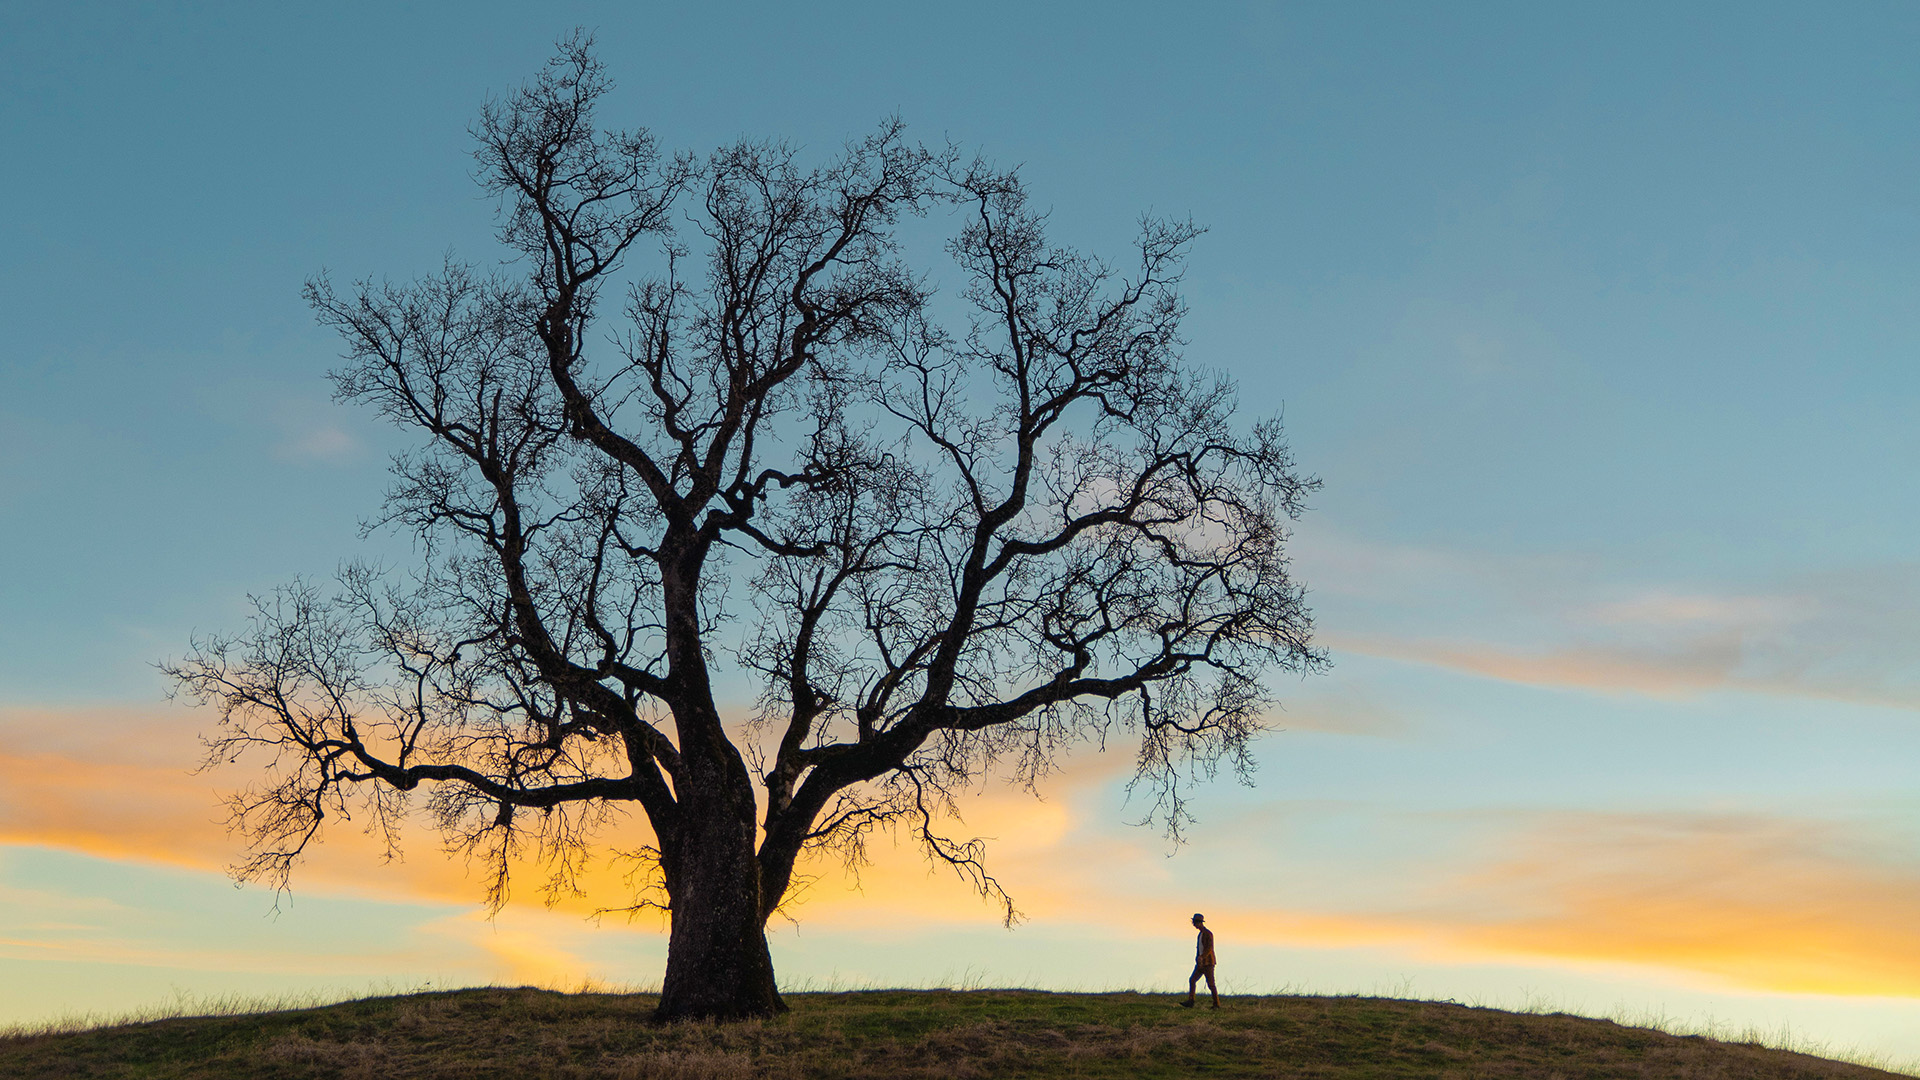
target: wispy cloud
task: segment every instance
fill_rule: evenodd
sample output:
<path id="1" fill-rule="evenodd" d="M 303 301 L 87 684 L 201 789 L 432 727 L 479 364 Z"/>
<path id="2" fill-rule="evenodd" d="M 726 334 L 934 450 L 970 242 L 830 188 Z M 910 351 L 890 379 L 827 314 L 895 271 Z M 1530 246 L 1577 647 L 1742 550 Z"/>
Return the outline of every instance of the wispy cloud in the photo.
<path id="1" fill-rule="evenodd" d="M 329 398 L 324 381 L 316 376 L 291 380 L 266 376 L 261 365 L 236 361 L 233 374 L 197 387 L 193 395 L 206 422 L 230 429 L 281 461 L 313 465 L 339 465 L 359 462 L 369 457 L 369 443 L 377 418 Z M 242 344 L 243 355 L 251 349 Z"/>
<path id="2" fill-rule="evenodd" d="M 1504 559 L 1303 534 L 1301 566 L 1318 591 L 1333 598 L 1320 639 L 1338 654 L 1343 651 L 1426 664 L 1522 684 L 1671 698 L 1722 690 L 1834 700 L 1911 709 L 1920 705 L 1920 563 L 1892 564 L 1788 577 L 1746 588 L 1679 582 L 1622 584 L 1617 573 L 1574 559 Z"/>
<path id="3" fill-rule="evenodd" d="M 1281 703 L 1265 718 L 1270 726 L 1281 731 L 1311 731 L 1332 734 L 1397 739 L 1411 735 L 1413 726 L 1408 717 L 1381 704 L 1361 688 L 1349 682 L 1332 682 L 1288 687 L 1281 697 Z"/>
<path id="4" fill-rule="evenodd" d="M 1614 693 L 1632 693 L 1671 697 L 1731 687 L 1742 662 L 1742 643 L 1739 634 L 1721 633 L 1697 637 L 1665 650 L 1645 647 L 1587 645 L 1537 652 L 1521 652 L 1487 644 L 1396 638 L 1381 635 L 1329 634 L 1322 639 L 1335 650 L 1429 664 L 1520 684 L 1565 687 Z"/>
<path id="5" fill-rule="evenodd" d="M 355 460 L 364 453 L 362 442 L 337 425 L 321 423 L 290 425 L 275 449 L 279 456 L 296 461 L 319 463 L 342 463 Z"/>
<path id="6" fill-rule="evenodd" d="M 1800 622 L 1819 611 L 1810 597 L 1787 595 L 1728 595 L 1654 588 L 1633 593 L 1621 598 L 1596 602 L 1586 610 L 1593 623 L 1634 627 L 1681 627 L 1718 629 L 1777 628 Z"/>

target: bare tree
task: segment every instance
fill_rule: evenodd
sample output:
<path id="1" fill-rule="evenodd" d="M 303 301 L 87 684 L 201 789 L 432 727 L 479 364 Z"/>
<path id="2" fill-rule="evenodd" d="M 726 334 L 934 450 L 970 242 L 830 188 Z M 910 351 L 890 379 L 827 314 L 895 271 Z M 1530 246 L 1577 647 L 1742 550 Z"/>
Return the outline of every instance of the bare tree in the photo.
<path id="1" fill-rule="evenodd" d="M 202 641 L 170 672 L 187 694 L 222 710 L 214 760 L 264 751 L 268 777 L 231 803 L 253 853 L 236 872 L 281 885 L 326 818 L 357 810 L 390 836 L 416 790 L 453 843 L 491 862 L 496 906 L 515 858 L 544 859 L 553 894 L 566 894 L 605 828 L 637 807 L 655 842 L 639 854 L 672 919 L 660 1017 L 745 1017 L 782 1010 L 764 932 L 806 851 L 822 848 L 858 861 L 871 830 L 902 828 L 1014 915 L 977 842 L 942 835 L 953 795 L 999 764 L 1031 785 L 1069 743 L 1130 731 L 1153 819 L 1177 834 L 1186 819 L 1182 778 L 1226 764 L 1243 771 L 1266 704 L 1262 675 L 1322 665 L 1282 543 L 1314 482 L 1298 474 L 1275 421 L 1236 428 L 1232 388 L 1182 366 L 1178 284 L 1193 225 L 1148 220 L 1124 269 L 1051 245 L 1017 175 L 908 144 L 892 122 L 813 170 L 785 143 L 742 142 L 706 157 L 663 156 L 649 133 L 600 132 L 592 115 L 609 84 L 586 39 L 575 36 L 529 86 L 485 108 L 475 129 L 480 181 L 501 200 L 501 238 L 517 259 L 490 276 L 458 263 L 411 285 L 310 283 L 308 300 L 348 344 L 337 392 L 424 436 L 400 459 L 382 523 L 413 531 L 423 558 L 405 575 L 355 565 L 328 591 L 298 582 L 261 601 L 247 631 Z M 899 221 L 937 208 L 961 222 L 946 249 L 967 286 L 945 301 L 904 260 Z M 716 680 L 751 677 L 763 688 L 757 714 L 728 721 L 716 705 Z M 643 239 L 658 257 L 645 272 L 624 269 Z M 606 304 L 622 303 L 617 332 L 594 329 Z"/>

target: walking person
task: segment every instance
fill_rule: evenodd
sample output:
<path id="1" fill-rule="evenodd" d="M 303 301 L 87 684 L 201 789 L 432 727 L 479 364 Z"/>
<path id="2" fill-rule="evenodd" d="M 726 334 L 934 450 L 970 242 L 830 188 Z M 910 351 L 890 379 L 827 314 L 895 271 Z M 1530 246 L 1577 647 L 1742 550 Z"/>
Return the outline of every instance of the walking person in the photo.
<path id="1" fill-rule="evenodd" d="M 1197 932 L 1195 965 L 1189 980 L 1189 997 L 1181 1003 L 1182 1007 L 1191 1008 L 1195 1006 L 1198 981 L 1204 977 L 1212 997 L 1211 1009 L 1219 1009 L 1219 999 L 1215 977 L 1216 961 L 1213 932 L 1205 926 L 1203 914 L 1195 913 L 1191 921 Z"/>

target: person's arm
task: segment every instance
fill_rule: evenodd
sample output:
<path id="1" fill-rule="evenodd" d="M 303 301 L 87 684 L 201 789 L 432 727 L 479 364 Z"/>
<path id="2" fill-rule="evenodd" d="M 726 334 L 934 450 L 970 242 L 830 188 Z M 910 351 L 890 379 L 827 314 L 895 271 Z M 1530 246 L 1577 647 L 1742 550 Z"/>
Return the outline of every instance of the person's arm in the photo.
<path id="1" fill-rule="evenodd" d="M 1211 965 L 1216 962 L 1214 947 L 1214 936 L 1211 930 L 1203 928 L 1200 933 L 1198 960 L 1204 964 Z"/>

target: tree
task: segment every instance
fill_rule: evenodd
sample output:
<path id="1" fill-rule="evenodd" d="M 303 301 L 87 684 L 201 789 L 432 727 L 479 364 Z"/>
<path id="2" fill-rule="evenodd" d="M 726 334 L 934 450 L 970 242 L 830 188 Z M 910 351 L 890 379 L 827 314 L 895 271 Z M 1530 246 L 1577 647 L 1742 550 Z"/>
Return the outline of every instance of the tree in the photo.
<path id="1" fill-rule="evenodd" d="M 412 531 L 422 558 L 407 574 L 351 564 L 331 591 L 299 581 L 262 600 L 244 632 L 201 640 L 169 672 L 188 695 L 221 711 L 212 759 L 264 751 L 267 777 L 229 807 L 253 846 L 236 874 L 280 886 L 326 819 L 359 811 L 390 840 L 415 791 L 453 843 L 492 865 L 491 904 L 502 904 L 515 857 L 544 859 L 552 895 L 565 894 L 609 823 L 637 810 L 655 841 L 638 854 L 672 923 L 659 1017 L 746 1017 L 782 1010 L 764 931 L 810 850 L 859 860 L 872 830 L 902 828 L 1015 916 L 977 841 L 942 836 L 953 794 L 1000 764 L 1031 785 L 1072 741 L 1134 732 L 1150 818 L 1176 834 L 1188 820 L 1181 783 L 1224 763 L 1244 774 L 1266 702 L 1263 674 L 1322 665 L 1282 544 L 1314 481 L 1299 475 L 1275 421 L 1236 429 L 1232 387 L 1182 366 L 1178 282 L 1194 225 L 1146 219 L 1128 271 L 1050 244 L 1017 174 L 908 143 L 894 121 L 810 171 L 786 143 L 740 142 L 703 159 L 663 155 L 650 133 L 599 131 L 593 112 L 610 85 L 586 38 L 575 36 L 528 86 L 484 109 L 475 130 L 479 181 L 500 200 L 500 237 L 515 259 L 493 274 L 455 263 L 412 285 L 309 283 L 308 301 L 347 344 L 336 391 L 419 435 L 419 448 L 399 457 L 381 524 Z M 907 264 L 901 219 L 941 208 L 960 220 L 946 250 L 967 285 L 949 301 Z M 730 724 L 716 703 L 716 682 L 749 676 L 762 688 L 757 714 Z M 600 314 L 623 292 L 618 331 L 597 330 Z M 644 242 L 658 254 L 645 273 L 626 269 Z"/>

